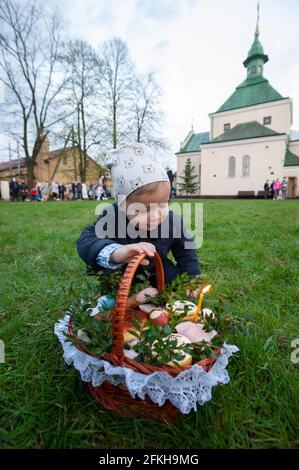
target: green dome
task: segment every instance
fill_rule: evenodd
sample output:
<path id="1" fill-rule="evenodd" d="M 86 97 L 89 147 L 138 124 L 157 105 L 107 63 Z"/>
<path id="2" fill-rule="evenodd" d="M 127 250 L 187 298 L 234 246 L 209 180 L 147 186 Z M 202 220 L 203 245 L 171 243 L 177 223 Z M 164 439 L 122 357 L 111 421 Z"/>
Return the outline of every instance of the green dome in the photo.
<path id="1" fill-rule="evenodd" d="M 259 35 L 256 32 L 254 41 L 248 53 L 248 55 L 246 59 L 243 63 L 246 68 L 250 62 L 256 59 L 262 59 L 265 64 L 268 60 L 268 56 L 264 54 L 263 46 L 262 45 L 259 39 Z"/>
<path id="2" fill-rule="evenodd" d="M 260 38 L 256 36 L 252 45 L 248 53 L 248 58 L 254 55 L 264 55 L 264 52 L 263 47 L 259 39 Z"/>

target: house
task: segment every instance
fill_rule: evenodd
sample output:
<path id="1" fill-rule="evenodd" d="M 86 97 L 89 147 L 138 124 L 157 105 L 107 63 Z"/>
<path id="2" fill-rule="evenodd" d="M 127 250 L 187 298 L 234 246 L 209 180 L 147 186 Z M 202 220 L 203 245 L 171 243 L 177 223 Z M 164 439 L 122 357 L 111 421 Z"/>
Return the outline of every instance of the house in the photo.
<path id="1" fill-rule="evenodd" d="M 80 157 L 79 147 L 66 147 L 54 150 L 49 150 L 49 140 L 47 136 L 43 143 L 35 163 L 34 173 L 36 182 L 46 181 L 51 182 L 53 181 L 65 183 L 80 181 L 80 173 L 79 171 Z M 0 163 L 0 179 L 5 180 L 11 180 L 12 177 L 16 177 L 19 180 L 28 182 L 27 169 L 25 163 L 25 158 Z M 95 184 L 103 173 L 103 169 L 90 157 L 86 154 L 87 162 L 86 184 Z M 106 178 L 110 181 L 110 177 Z"/>

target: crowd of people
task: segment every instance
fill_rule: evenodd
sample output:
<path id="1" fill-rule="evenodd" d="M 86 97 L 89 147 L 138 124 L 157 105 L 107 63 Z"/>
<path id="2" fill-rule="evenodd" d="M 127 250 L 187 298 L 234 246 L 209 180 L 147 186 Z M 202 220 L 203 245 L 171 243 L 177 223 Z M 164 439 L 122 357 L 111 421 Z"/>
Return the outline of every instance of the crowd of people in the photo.
<path id="1" fill-rule="evenodd" d="M 287 181 L 285 176 L 281 182 L 278 178 L 275 181 L 274 179 L 270 185 L 268 180 L 267 179 L 264 185 L 264 197 L 265 199 L 270 198 L 274 200 L 282 199 L 286 199 L 287 197 Z"/>
<path id="2" fill-rule="evenodd" d="M 86 183 L 76 182 L 65 184 L 61 182 L 59 183 L 55 182 L 49 183 L 45 181 L 38 183 L 30 189 L 24 181 L 19 181 L 15 178 L 12 178 L 10 185 L 10 196 L 12 201 L 45 201 L 52 200 L 56 201 L 61 200 L 85 200 L 89 199 L 94 200 L 107 200 L 111 195 L 111 191 L 100 178 L 99 183 L 87 185 Z"/>

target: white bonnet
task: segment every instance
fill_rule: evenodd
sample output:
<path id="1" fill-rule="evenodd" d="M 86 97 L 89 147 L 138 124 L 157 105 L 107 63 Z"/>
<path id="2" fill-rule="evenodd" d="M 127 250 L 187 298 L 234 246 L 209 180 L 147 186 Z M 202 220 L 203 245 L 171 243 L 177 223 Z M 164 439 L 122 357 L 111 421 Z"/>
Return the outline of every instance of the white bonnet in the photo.
<path id="1" fill-rule="evenodd" d="M 150 183 L 160 181 L 165 181 L 169 182 L 169 178 L 166 169 L 161 166 L 156 160 L 152 150 L 144 144 L 139 143 L 131 143 L 110 151 L 105 158 L 105 164 L 111 171 L 116 201 L 120 203 L 131 193 L 138 188 Z"/>

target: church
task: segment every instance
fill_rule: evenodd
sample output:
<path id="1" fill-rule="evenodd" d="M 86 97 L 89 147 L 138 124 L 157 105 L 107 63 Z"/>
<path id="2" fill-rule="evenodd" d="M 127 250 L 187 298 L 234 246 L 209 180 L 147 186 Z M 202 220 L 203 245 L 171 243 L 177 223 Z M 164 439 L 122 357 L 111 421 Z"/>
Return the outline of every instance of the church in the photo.
<path id="1" fill-rule="evenodd" d="M 217 197 L 221 198 L 254 197 L 260 196 L 266 180 L 271 184 L 273 180 L 286 178 L 288 183 L 287 198 L 294 198 L 299 197 L 299 189 L 297 183 L 299 175 L 299 132 L 291 130 L 293 113 L 293 103 L 291 98 L 283 96 L 271 86 L 269 82 L 264 76 L 264 65 L 268 61 L 268 57 L 264 52 L 259 36 L 259 28 L 257 24 L 253 43 L 243 64 L 247 71 L 246 79 L 239 85 L 228 99 L 221 105 L 217 111 L 209 114 L 210 122 L 210 132 L 195 133 L 192 129 L 181 144 L 180 149 L 176 154 L 177 160 L 177 183 L 181 182 L 187 159 L 190 158 L 198 178 L 198 189 L 192 197 Z M 177 196 L 184 196 L 177 187 Z"/>

